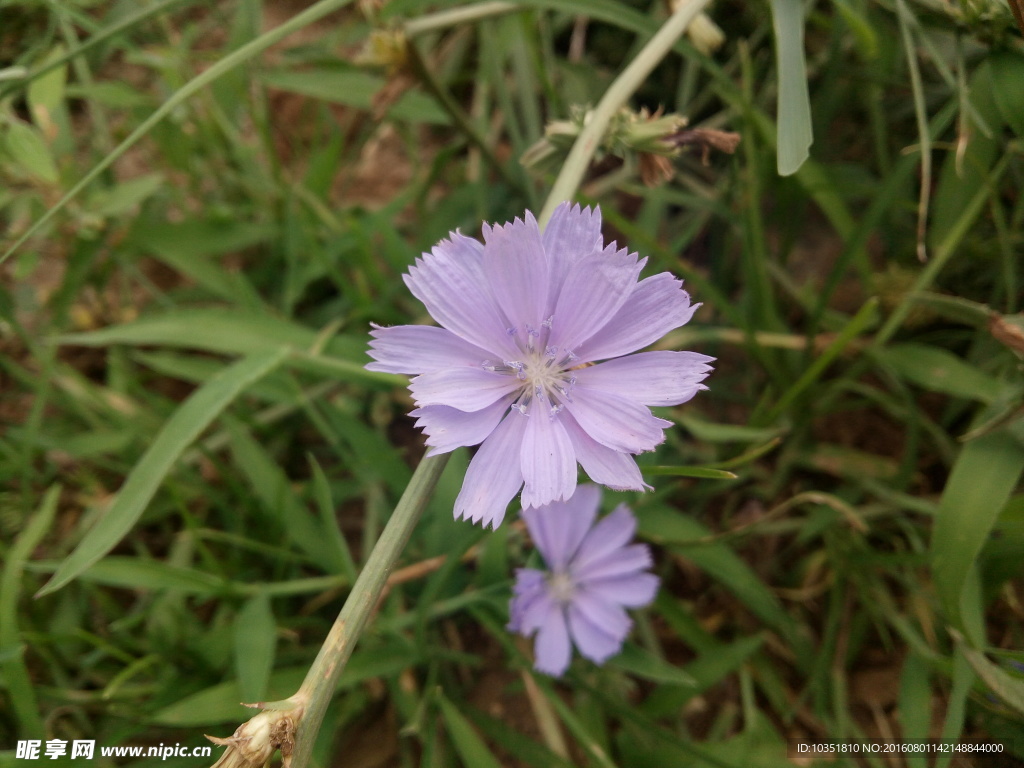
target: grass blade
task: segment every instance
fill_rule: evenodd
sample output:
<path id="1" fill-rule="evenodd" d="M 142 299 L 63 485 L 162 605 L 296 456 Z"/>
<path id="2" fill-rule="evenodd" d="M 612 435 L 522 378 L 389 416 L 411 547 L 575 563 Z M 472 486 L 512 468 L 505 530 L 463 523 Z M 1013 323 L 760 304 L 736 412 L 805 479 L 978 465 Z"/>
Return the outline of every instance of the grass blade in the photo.
<path id="1" fill-rule="evenodd" d="M 7 552 L 0 582 L 0 667 L 19 728 L 19 735 L 41 739 L 44 730 L 30 676 L 21 652 L 22 648 L 18 628 L 17 601 L 20 593 L 23 568 L 30 555 L 46 534 L 50 531 L 60 494 L 60 486 L 53 486 L 48 490 L 41 503 L 38 511 Z"/>
<path id="2" fill-rule="evenodd" d="M 771 5 L 776 41 L 779 85 L 778 90 L 778 106 L 777 167 L 779 175 L 786 176 L 795 173 L 809 156 L 809 148 L 813 140 L 809 95 L 803 45 L 804 37 L 803 4 L 798 0 L 771 0 Z"/>
<path id="3" fill-rule="evenodd" d="M 932 570 L 938 595 L 950 623 L 959 628 L 963 625 L 961 600 L 969 573 L 997 518 L 1015 487 L 1024 467 L 1024 445 L 1006 429 L 983 435 L 967 443 L 956 460 L 940 501 L 932 541 Z"/>
<path id="4" fill-rule="evenodd" d="M 284 348 L 242 359 L 224 370 L 191 395 L 182 404 L 165 424 L 149 448 L 132 470 L 110 508 L 78 546 L 62 563 L 52 578 L 37 595 L 44 595 L 59 589 L 109 552 L 135 524 L 180 455 L 217 416 L 248 386 L 281 364 L 288 354 Z"/>

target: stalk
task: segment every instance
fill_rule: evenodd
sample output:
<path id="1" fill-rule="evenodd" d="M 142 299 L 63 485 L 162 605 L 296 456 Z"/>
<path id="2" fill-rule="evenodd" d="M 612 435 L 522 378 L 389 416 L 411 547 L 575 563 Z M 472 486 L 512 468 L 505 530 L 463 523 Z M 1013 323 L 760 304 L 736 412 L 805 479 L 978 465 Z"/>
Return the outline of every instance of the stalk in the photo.
<path id="1" fill-rule="evenodd" d="M 222 768 L 255 768 L 268 760 L 275 749 L 280 749 L 288 768 L 307 768 L 326 708 L 336 688 L 337 681 L 380 598 L 388 577 L 408 540 L 445 466 L 448 455 L 423 458 L 376 544 L 298 692 L 288 699 L 261 705 L 264 711 L 240 727 L 231 738 L 214 740 L 229 748 L 216 764 Z M 614 82 L 599 103 L 574 144 L 549 194 L 539 219 L 542 228 L 559 203 L 573 197 L 611 119 L 672 47 L 709 0 L 689 0 L 681 5 Z M 508 11 L 511 4 L 495 2 L 482 4 L 476 10 L 491 13 Z M 445 24 L 452 20 L 441 16 Z"/>
<path id="2" fill-rule="evenodd" d="M 578 188 L 589 165 L 604 136 L 610 121 L 672 48 L 688 26 L 710 0 L 688 0 L 679 4 L 676 10 L 657 33 L 651 38 L 636 57 L 613 82 L 592 112 L 572 147 L 559 173 L 538 219 L 540 226 L 544 227 L 559 204 L 573 196 Z"/>

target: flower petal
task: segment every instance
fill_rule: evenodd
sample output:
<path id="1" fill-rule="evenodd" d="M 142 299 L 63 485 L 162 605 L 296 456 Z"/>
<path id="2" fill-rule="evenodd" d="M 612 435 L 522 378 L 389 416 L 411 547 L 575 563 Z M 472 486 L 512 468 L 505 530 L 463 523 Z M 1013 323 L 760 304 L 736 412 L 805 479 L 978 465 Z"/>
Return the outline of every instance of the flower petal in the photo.
<path id="1" fill-rule="evenodd" d="M 514 353 L 515 349 L 508 338 L 505 325 L 498 311 L 483 272 L 482 254 L 483 248 L 480 242 L 453 232 L 448 240 L 442 241 L 413 265 L 404 279 L 411 292 L 423 303 L 432 317 L 440 324 L 465 340 L 505 358 Z"/>
<path id="2" fill-rule="evenodd" d="M 483 232 L 486 245 L 483 252 L 484 273 L 492 294 L 509 325 L 524 334 L 530 329 L 539 331 L 545 318 L 543 314 L 549 286 L 549 266 L 538 226 L 532 214 L 528 210 L 523 220 L 517 219 L 503 226 L 484 227 Z"/>
<path id="3" fill-rule="evenodd" d="M 652 559 L 649 548 L 643 544 L 635 544 L 612 551 L 597 559 L 582 559 L 578 556 L 577 561 L 572 564 L 571 571 L 574 579 L 580 583 L 587 583 L 591 580 L 600 580 L 621 577 L 648 569 L 652 563 Z M 580 546 L 582 550 L 585 544 Z"/>
<path id="4" fill-rule="evenodd" d="M 639 608 L 650 604 L 656 596 L 661 580 L 654 574 L 643 572 L 620 576 L 587 580 L 586 589 L 603 600 L 616 603 L 629 608 Z"/>
<path id="5" fill-rule="evenodd" d="M 557 604 L 552 601 L 551 605 L 546 617 L 537 634 L 535 644 L 535 669 L 543 673 L 554 676 L 561 676 L 568 668 L 571 657 L 571 647 L 567 625 L 563 609 Z"/>
<path id="6" fill-rule="evenodd" d="M 639 282 L 627 300 L 613 317 L 596 333 L 574 350 L 581 363 L 617 357 L 637 351 L 653 343 L 669 331 L 688 322 L 700 304 L 691 305 L 688 293 L 682 289 L 682 282 L 668 273 L 660 273 Z"/>
<path id="7" fill-rule="evenodd" d="M 369 355 L 377 361 L 365 366 L 369 370 L 400 374 L 419 374 L 456 366 L 477 366 L 490 357 L 488 351 L 468 342 L 446 329 L 433 326 L 406 326 L 377 327 L 372 330 Z"/>
<path id="8" fill-rule="evenodd" d="M 651 450 L 664 441 L 664 429 L 673 425 L 668 421 L 655 417 L 647 407 L 602 390 L 577 385 L 573 391 L 573 401 L 565 405 L 582 429 L 594 440 L 614 450 L 635 454 Z"/>
<path id="9" fill-rule="evenodd" d="M 571 497 L 576 485 L 577 474 L 575 453 L 570 440 L 559 417 L 550 415 L 548 408 L 533 408 L 528 416 L 520 457 L 523 476 L 525 484 L 522 497 L 524 507 L 535 507 Z"/>
<path id="10" fill-rule="evenodd" d="M 709 364 L 714 358 L 692 352 L 662 351 L 652 351 L 614 359 L 581 369 L 576 373 L 578 384 L 605 391 L 647 406 L 667 406 L 680 404 L 692 398 L 698 390 L 707 389 L 700 383 L 711 370 Z"/>
<path id="11" fill-rule="evenodd" d="M 417 376 L 411 380 L 409 387 L 417 406 L 443 405 L 469 412 L 483 409 L 519 389 L 522 385 L 517 379 L 475 367 L 458 367 L 434 371 Z"/>
<path id="12" fill-rule="evenodd" d="M 645 484 L 635 460 L 630 454 L 609 448 L 599 443 L 589 436 L 578 424 L 570 412 L 566 411 L 560 417 L 572 442 L 577 460 L 592 481 L 616 490 L 633 490 L 637 491 L 650 490 L 651 486 Z"/>
<path id="13" fill-rule="evenodd" d="M 572 607 L 590 623 L 621 643 L 628 633 L 632 626 L 632 621 L 621 606 L 604 601 L 601 597 L 586 590 L 580 590 L 573 596 Z"/>
<path id="14" fill-rule="evenodd" d="M 597 485 L 580 485 L 567 501 L 554 502 L 542 508 L 523 508 L 522 515 L 530 535 L 549 568 L 556 572 L 564 572 L 584 537 L 591 528 L 595 519 L 600 501 L 601 491 Z"/>
<path id="15" fill-rule="evenodd" d="M 582 208 L 569 202 L 563 202 L 556 208 L 543 232 L 542 241 L 550 266 L 551 281 L 547 303 L 546 316 L 552 313 L 566 276 L 573 264 L 584 257 L 603 249 L 603 239 L 601 231 L 601 216 L 599 208 Z"/>
<path id="16" fill-rule="evenodd" d="M 513 587 L 514 596 L 510 602 L 510 621 L 507 628 L 527 637 L 539 628 L 550 611 L 552 600 L 548 592 L 545 572 L 533 569 L 519 568 L 516 572 L 516 578 Z"/>
<path id="17" fill-rule="evenodd" d="M 433 405 L 415 409 L 409 414 L 417 418 L 416 427 L 422 429 L 427 436 L 426 443 L 431 449 L 427 454 L 432 456 L 449 452 L 457 448 L 478 445 L 491 434 L 511 405 L 514 395 L 509 395 L 478 411 L 466 412 L 449 406 Z"/>
<path id="18" fill-rule="evenodd" d="M 636 288 L 639 274 L 646 259 L 638 261 L 635 253 L 631 254 L 625 249 L 618 250 L 612 245 L 602 251 L 585 257 L 577 261 L 568 272 L 554 309 L 549 344 L 567 350 L 573 350 L 605 326 L 616 314 Z"/>
<path id="19" fill-rule="evenodd" d="M 461 491 L 455 502 L 454 513 L 456 519 L 464 518 L 497 528 L 503 518 L 508 504 L 522 486 L 523 479 L 518 458 L 525 425 L 525 418 L 518 413 L 509 413 L 483 443 L 469 464 Z"/>
<path id="20" fill-rule="evenodd" d="M 582 656 L 598 664 L 602 664 L 608 659 L 620 652 L 626 634 L 619 636 L 606 631 L 601 625 L 594 623 L 586 612 L 576 604 L 571 604 L 568 611 L 568 621 L 573 643 L 579 650 Z"/>
<path id="21" fill-rule="evenodd" d="M 585 566 L 600 562 L 614 552 L 626 546 L 632 538 L 636 530 L 637 521 L 630 509 L 621 503 L 612 513 L 606 516 L 595 526 L 591 529 L 580 545 L 572 565 L 573 574 L 577 575 Z"/>

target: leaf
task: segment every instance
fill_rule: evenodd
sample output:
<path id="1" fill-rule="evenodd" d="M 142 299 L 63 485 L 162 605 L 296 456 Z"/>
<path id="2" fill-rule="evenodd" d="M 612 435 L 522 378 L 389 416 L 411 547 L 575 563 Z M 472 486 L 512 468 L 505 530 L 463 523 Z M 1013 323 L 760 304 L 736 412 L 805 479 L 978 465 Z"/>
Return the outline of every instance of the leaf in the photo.
<path id="1" fill-rule="evenodd" d="M 678 465 L 676 466 L 659 466 L 643 467 L 641 471 L 645 474 L 657 476 L 675 476 L 708 479 L 729 480 L 738 478 L 735 474 L 725 470 L 707 467 Z"/>
<path id="2" fill-rule="evenodd" d="M 296 367 L 379 385 L 393 386 L 408 381 L 404 377 L 367 371 L 362 365 L 370 359 L 365 354 L 366 342 L 361 338 L 334 335 L 325 345 L 322 354 L 304 353 L 316 346 L 319 338 L 316 331 L 293 322 L 267 314 L 238 309 L 181 309 L 90 332 L 63 335 L 57 338 L 60 344 L 91 346 L 105 346 L 115 344 L 154 345 L 196 349 L 229 354 L 269 353 L 286 346 L 301 353 L 289 362 Z"/>
<path id="3" fill-rule="evenodd" d="M 961 601 L 969 574 L 998 516 L 1010 497 L 1024 468 L 1024 445 L 1005 428 L 982 435 L 966 444 L 956 459 L 939 503 L 931 544 L 933 576 L 939 598 L 950 623 L 959 628 L 963 627 Z"/>
<path id="4" fill-rule="evenodd" d="M 189 396 L 166 422 L 127 478 L 112 505 L 60 566 L 56 573 L 38 594 L 48 594 L 65 585 L 109 552 L 135 525 L 170 470 L 181 454 L 216 417 L 248 386 L 281 364 L 287 355 L 286 349 L 279 349 L 247 357 L 226 368 Z"/>
<path id="5" fill-rule="evenodd" d="M 455 705 L 444 696 L 438 687 L 436 697 L 449 734 L 463 764 L 467 768 L 501 768 L 501 764 L 490 749 Z"/>
<path id="6" fill-rule="evenodd" d="M 262 304 L 259 295 L 242 273 L 228 271 L 212 257 L 244 250 L 268 241 L 276 234 L 276 227 L 254 221 L 233 221 L 225 222 L 192 219 L 179 223 L 140 221 L 128 237 L 133 245 L 153 254 L 168 266 L 193 279 L 199 284 L 216 295 L 249 308 L 258 308 Z"/>
<path id="7" fill-rule="evenodd" d="M 770 0 L 775 36 L 779 88 L 777 114 L 778 131 L 777 142 L 777 167 L 779 175 L 786 176 L 795 173 L 809 156 L 809 148 L 813 140 L 808 86 L 804 55 L 804 35 L 803 4 L 798 0 Z"/>
<path id="8" fill-rule="evenodd" d="M 977 125 L 972 125 L 968 142 L 962 152 L 949 152 L 943 162 L 937 183 L 930 216 L 929 246 L 932 251 L 938 251 L 942 244 L 959 228 L 969 228 L 982 208 L 971 203 L 974 199 L 984 193 L 989 184 L 993 165 L 1000 153 L 999 144 L 995 137 L 985 136 Z M 999 117 L 993 94 L 992 72 L 988 62 L 984 60 L 970 78 L 968 91 L 971 103 L 978 115 L 990 125 L 999 125 Z"/>
<path id="9" fill-rule="evenodd" d="M 157 724 L 175 727 L 191 727 L 231 721 L 240 721 L 252 716 L 253 710 L 242 707 L 239 702 L 244 700 L 237 681 L 231 680 L 194 693 L 160 710 L 152 716 L 151 721 Z M 402 642 L 391 642 L 375 646 L 361 647 L 350 659 L 339 679 L 337 690 L 347 689 L 367 679 L 395 675 L 420 662 L 420 654 L 409 644 Z M 267 698 L 275 700 L 287 698 L 298 690 L 308 670 L 306 666 L 277 670 L 271 675 L 267 688 Z"/>
<path id="10" fill-rule="evenodd" d="M 52 140 L 57 134 L 58 129 L 54 119 L 63 103 L 67 76 L 67 65 L 62 65 L 54 68 L 45 74 L 30 81 L 27 90 L 27 99 L 34 122 L 44 134 Z M 44 65 L 63 57 L 63 46 L 58 45 L 53 48 L 42 63 Z"/>
<path id="11" fill-rule="evenodd" d="M 165 177 L 160 173 L 150 173 L 120 183 L 108 189 L 101 190 L 90 197 L 89 206 L 91 212 L 101 217 L 117 217 L 128 213 L 137 207 L 149 197 L 156 193 L 165 183 Z"/>
<path id="12" fill-rule="evenodd" d="M 874 351 L 876 359 L 895 372 L 898 376 L 928 390 L 988 403 L 996 401 L 1000 396 L 1003 388 L 1001 382 L 945 349 L 918 343 L 898 343 Z"/>
<path id="13" fill-rule="evenodd" d="M 245 427 L 233 419 L 228 419 L 227 424 L 231 437 L 232 456 L 254 492 L 267 517 L 273 521 L 275 529 L 281 531 L 301 549 L 311 561 L 328 573 L 338 573 L 344 569 L 344 563 L 330 536 L 325 534 L 321 524 L 298 499 L 289 479 L 279 465 Z"/>
<path id="14" fill-rule="evenodd" d="M 992 95 L 1000 115 L 1004 122 L 1011 127 L 1018 138 L 1024 138 L 1024 90 L 1019 86 L 1024 80 L 1024 56 L 1009 49 L 991 53 L 988 59 L 990 65 L 993 91 Z"/>
<path id="15" fill-rule="evenodd" d="M 208 597 L 220 595 L 231 591 L 231 586 L 220 577 L 197 570 L 154 560 L 145 560 L 134 557 L 110 556 L 92 565 L 80 574 L 81 580 L 134 590 L 167 590 Z"/>
<path id="16" fill-rule="evenodd" d="M 13 120 L 8 123 L 4 138 L 7 152 L 29 175 L 49 184 L 56 184 L 59 179 L 59 173 L 51 152 L 37 129 L 18 120 Z"/>
<path id="17" fill-rule="evenodd" d="M 258 594 L 247 601 L 235 618 L 233 630 L 236 675 L 243 701 L 249 703 L 260 701 L 265 697 L 274 661 L 277 639 L 277 628 L 269 597 L 265 594 Z"/>
<path id="18" fill-rule="evenodd" d="M 517 760 L 524 764 L 538 768 L 572 768 L 572 764 L 543 745 L 528 737 L 511 726 L 506 718 L 492 717 L 477 708 L 469 708 L 468 715 L 473 723 L 488 737 L 499 746 L 516 756 Z"/>
<path id="19" fill-rule="evenodd" d="M 13 715 L 19 726 L 20 735 L 41 738 L 46 729 L 39 715 L 37 699 L 30 674 L 24 658 L 22 640 L 19 630 L 18 601 L 21 594 L 23 569 L 38 545 L 52 528 L 61 492 L 60 486 L 54 485 L 49 488 L 41 501 L 38 509 L 11 545 L 5 550 L 3 567 L 0 576 L 0 669 L 12 706 Z"/>
<path id="20" fill-rule="evenodd" d="M 617 668 L 642 678 L 660 683 L 685 686 L 693 688 L 697 687 L 697 681 L 689 674 L 678 667 L 631 643 L 627 643 L 620 654 L 614 657 L 606 664 L 610 667 Z"/>
<path id="21" fill-rule="evenodd" d="M 734 593 L 750 611 L 778 630 L 792 642 L 796 642 L 795 625 L 773 592 L 767 588 L 750 567 L 724 544 L 695 544 L 711 533 L 695 520 L 663 506 L 649 506 L 638 511 L 638 527 L 642 536 L 655 543 L 668 546 L 691 561 Z"/>
<path id="22" fill-rule="evenodd" d="M 1020 713 L 1024 715 L 1024 680 L 1014 676 L 992 662 L 981 652 L 962 643 L 962 638 L 957 638 L 960 642 L 960 649 L 963 653 L 967 661 L 977 674 L 1000 699 Z"/>
<path id="23" fill-rule="evenodd" d="M 280 70 L 263 75 L 262 80 L 267 86 L 368 111 L 373 107 L 374 97 L 387 84 L 384 78 L 354 69 L 321 67 L 313 70 L 295 71 Z M 408 91 L 386 111 L 391 117 L 400 120 L 423 122 L 439 125 L 447 125 L 451 122 L 448 116 L 433 99 L 418 91 Z"/>
<path id="24" fill-rule="evenodd" d="M 780 431 L 776 428 L 759 428 L 742 425 L 722 424 L 704 421 L 688 414 L 678 417 L 678 422 L 702 442 L 766 442 L 777 436 Z"/>

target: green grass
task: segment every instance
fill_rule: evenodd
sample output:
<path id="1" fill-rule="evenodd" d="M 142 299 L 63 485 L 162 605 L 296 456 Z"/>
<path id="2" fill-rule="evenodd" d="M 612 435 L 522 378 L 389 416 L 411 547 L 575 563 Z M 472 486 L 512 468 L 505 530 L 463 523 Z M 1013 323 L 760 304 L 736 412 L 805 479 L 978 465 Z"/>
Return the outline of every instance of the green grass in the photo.
<path id="1" fill-rule="evenodd" d="M 708 11 L 726 35 L 721 49 L 703 54 L 685 37 L 638 89 L 630 105 L 683 113 L 692 125 L 740 133 L 737 154 L 689 152 L 675 159 L 676 178 L 657 188 L 640 183 L 637 157 L 599 158 L 577 197 L 601 205 L 608 234 L 651 258 L 645 274 L 671 270 L 705 306 L 662 345 L 718 356 L 707 393 L 662 414 L 676 423 L 663 447 L 639 460 L 654 493 L 605 495 L 633 506 L 665 586 L 654 605 L 639 613 L 625 652 L 601 669 L 578 659 L 563 682 L 532 675 L 527 648 L 504 630 L 512 574 L 534 551 L 520 527 L 485 532 L 450 516 L 470 454 L 455 452 L 398 566 L 423 566 L 390 589 L 343 673 L 313 753 L 316 766 L 703 766 L 756 768 L 783 765 L 787 739 L 907 738 L 996 739 L 1024 761 L 1024 614 L 1019 567 L 1024 550 L 1021 298 L 1024 294 L 1024 44 L 1005 8 L 849 1 L 813 5 L 805 21 L 803 64 L 791 4 L 779 0 L 781 79 L 769 4 L 716 3 Z M 528 0 L 511 9 L 455 2 L 319 3 L 305 10 L 277 0 L 150 4 L 20 1 L 0 9 L 0 214 L 6 234 L 0 283 L 0 765 L 14 764 L 18 739 L 93 739 L 100 745 L 206 744 L 203 733 L 226 736 L 253 713 L 238 702 L 284 698 L 296 690 L 423 453 L 403 378 L 364 371 L 369 325 L 428 321 L 399 278 L 417 255 L 456 227 L 466 234 L 542 206 L 555 176 L 529 174 L 517 159 L 575 107 L 596 104 L 665 18 L 661 1 Z M 376 69 L 356 62 L 372 31 L 408 29 L 415 52 Z M 800 120 L 801 71 L 806 70 L 811 126 Z M 452 24 L 439 10 L 482 10 Z M 95 757 L 95 766 L 160 762 Z M 808 161 L 798 164 L 808 127 L 814 133 Z M 884 766 L 882 759 L 847 759 L 837 765 Z M 585 37 L 580 57 L 569 56 L 573 35 Z"/>

